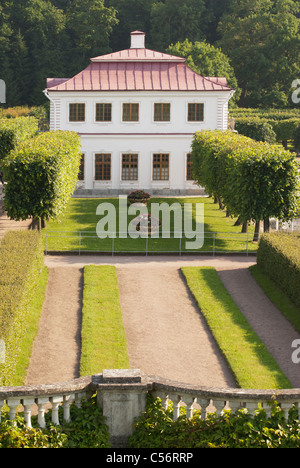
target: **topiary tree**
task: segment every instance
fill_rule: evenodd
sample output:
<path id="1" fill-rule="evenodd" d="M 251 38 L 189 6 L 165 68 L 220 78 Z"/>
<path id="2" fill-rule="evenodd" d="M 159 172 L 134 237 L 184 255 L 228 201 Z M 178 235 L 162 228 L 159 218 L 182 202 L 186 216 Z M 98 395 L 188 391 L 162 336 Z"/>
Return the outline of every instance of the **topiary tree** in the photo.
<path id="1" fill-rule="evenodd" d="M 5 178 L 7 182 L 5 193 L 5 210 L 10 218 L 16 220 L 24 220 L 32 218 L 34 227 L 40 227 L 48 219 L 54 219 L 63 212 L 75 188 L 78 177 L 81 156 L 80 147 L 80 138 L 75 132 L 61 131 L 43 133 L 32 139 L 17 146 L 3 162 Z"/>

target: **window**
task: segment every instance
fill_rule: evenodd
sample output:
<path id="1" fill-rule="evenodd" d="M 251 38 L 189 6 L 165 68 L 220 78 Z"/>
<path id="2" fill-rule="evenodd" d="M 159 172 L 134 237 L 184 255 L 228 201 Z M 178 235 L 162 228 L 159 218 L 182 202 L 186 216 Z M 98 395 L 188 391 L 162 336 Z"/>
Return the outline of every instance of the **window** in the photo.
<path id="1" fill-rule="evenodd" d="M 80 181 L 84 181 L 84 169 L 85 155 L 83 154 L 82 153 L 81 158 L 79 170 L 78 179 Z"/>
<path id="2" fill-rule="evenodd" d="M 111 180 L 111 154 L 107 154 L 102 153 L 98 154 L 95 154 L 95 180 L 98 181 L 107 181 Z"/>
<path id="3" fill-rule="evenodd" d="M 138 154 L 123 154 L 122 157 L 122 180 L 126 180 L 129 181 L 134 180 L 138 180 Z"/>
<path id="4" fill-rule="evenodd" d="M 137 103 L 124 103 L 123 106 L 123 121 L 139 121 L 139 104 Z"/>
<path id="5" fill-rule="evenodd" d="M 193 180 L 192 167 L 192 156 L 190 152 L 188 155 L 187 153 L 186 166 L 186 179 L 187 181 L 191 181 Z"/>
<path id="6" fill-rule="evenodd" d="M 108 122 L 112 120 L 112 104 L 108 103 L 97 103 L 96 106 L 96 121 L 99 122 Z"/>
<path id="7" fill-rule="evenodd" d="M 204 104 L 202 103 L 189 103 L 188 106 L 188 121 L 193 122 L 199 121 L 203 121 L 204 119 Z"/>
<path id="8" fill-rule="evenodd" d="M 169 180 L 169 154 L 154 154 L 153 157 L 153 180 Z"/>
<path id="9" fill-rule="evenodd" d="M 85 104 L 83 103 L 76 103 L 72 104 L 69 104 L 69 121 L 72 122 L 81 122 L 85 121 Z"/>
<path id="10" fill-rule="evenodd" d="M 155 103 L 154 106 L 154 121 L 170 121 L 170 104 L 168 103 Z"/>

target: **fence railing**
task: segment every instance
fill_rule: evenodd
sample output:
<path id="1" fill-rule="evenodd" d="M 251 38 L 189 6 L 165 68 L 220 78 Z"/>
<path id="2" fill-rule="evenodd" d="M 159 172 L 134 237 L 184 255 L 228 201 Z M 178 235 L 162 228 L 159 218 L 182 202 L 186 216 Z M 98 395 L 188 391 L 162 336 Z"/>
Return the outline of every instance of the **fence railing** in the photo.
<path id="1" fill-rule="evenodd" d="M 202 418 L 206 418 L 208 413 L 220 414 L 225 409 L 230 409 L 234 412 L 243 407 L 252 416 L 259 407 L 264 409 L 269 417 L 271 410 L 271 405 L 275 399 L 287 418 L 289 410 L 294 406 L 299 411 L 300 397 L 300 389 L 276 390 L 251 390 L 236 388 L 219 388 L 200 387 L 172 381 L 154 376 L 143 375 L 138 369 L 121 370 L 103 370 L 101 374 L 82 378 L 59 384 L 19 387 L 0 387 L 0 414 L 2 406 L 7 405 L 12 425 L 18 410 L 25 421 L 27 426 L 31 427 L 31 417 L 33 413 L 38 414 L 38 423 L 41 428 L 45 426 L 44 414 L 49 408 L 52 412 L 52 420 L 53 424 L 60 424 L 58 408 L 63 406 L 63 419 L 68 422 L 70 418 L 70 404 L 74 402 L 79 407 L 83 397 L 87 398 L 96 393 L 98 403 L 102 409 L 110 432 L 110 440 L 113 447 L 124 447 L 133 431 L 133 422 L 146 408 L 146 396 L 149 392 L 158 397 L 164 402 L 173 402 L 173 415 L 174 421 L 178 418 L 181 406 L 186 406 L 186 418 L 192 417 L 194 411 L 200 409 Z"/>
<path id="2" fill-rule="evenodd" d="M 160 232 L 159 237 L 153 236 L 149 233 L 141 233 L 139 237 L 133 239 L 128 233 L 122 232 L 107 232 L 105 238 L 100 238 L 95 231 L 55 231 L 47 230 L 44 232 L 45 246 L 45 253 L 49 254 L 53 252 L 71 252 L 79 255 L 83 254 L 94 253 L 114 255 L 121 254 L 141 254 L 145 255 L 162 254 L 193 254 L 197 253 L 214 255 L 222 253 L 235 253 L 246 254 L 255 253 L 258 245 L 252 242 L 253 235 L 246 233 L 218 232 L 205 232 L 201 234 L 201 239 L 196 232 Z"/>

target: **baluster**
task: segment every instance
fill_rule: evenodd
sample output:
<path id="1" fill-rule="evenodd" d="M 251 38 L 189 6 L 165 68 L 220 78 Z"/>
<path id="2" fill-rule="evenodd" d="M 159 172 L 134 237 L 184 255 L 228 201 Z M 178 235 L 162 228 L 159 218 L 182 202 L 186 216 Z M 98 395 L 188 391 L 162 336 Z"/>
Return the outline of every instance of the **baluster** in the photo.
<path id="1" fill-rule="evenodd" d="M 75 395 L 73 394 L 69 394 L 71 395 L 64 395 L 63 400 L 63 405 L 64 413 L 63 417 L 65 422 L 68 423 L 70 422 L 70 406 L 73 399 L 74 401 Z"/>
<path id="2" fill-rule="evenodd" d="M 45 405 L 50 402 L 49 398 L 39 398 L 41 397 L 35 399 L 35 401 L 38 407 L 38 423 L 41 428 L 45 428 L 46 427 L 45 416 Z"/>
<path id="3" fill-rule="evenodd" d="M 12 398 L 7 400 L 7 405 L 9 408 L 9 418 L 13 425 L 17 425 L 15 421 L 17 409 L 20 404 L 20 398 Z"/>
<path id="4" fill-rule="evenodd" d="M 86 395 L 84 392 L 79 392 L 75 394 L 75 404 L 77 408 L 81 408 L 82 400 Z"/>
<path id="5" fill-rule="evenodd" d="M 197 402 L 201 408 L 201 418 L 203 421 L 206 417 L 207 413 L 207 408 L 208 408 L 210 404 L 210 400 L 208 399 L 202 399 L 197 398 Z"/>
<path id="6" fill-rule="evenodd" d="M 285 419 L 288 420 L 289 412 L 290 409 L 292 408 L 293 404 L 292 402 L 282 402 L 279 404 L 281 409 L 284 413 Z"/>
<path id="7" fill-rule="evenodd" d="M 254 401 L 246 401 L 245 404 L 245 406 L 248 412 L 251 416 L 253 416 L 255 415 L 255 411 L 258 409 L 258 403 Z M 263 407 L 263 404 L 262 405 Z M 267 411 L 266 412 L 267 414 Z"/>
<path id="8" fill-rule="evenodd" d="M 217 416 L 222 415 L 224 408 L 226 404 L 226 401 L 222 400 L 213 399 L 213 406 L 214 406 L 216 410 L 216 414 Z"/>
<path id="9" fill-rule="evenodd" d="M 177 397 L 172 398 L 173 404 L 173 419 L 175 422 L 178 418 L 180 414 L 180 404 L 182 400 L 180 395 L 175 396 Z"/>
<path id="10" fill-rule="evenodd" d="M 31 408 L 34 403 L 35 403 L 35 399 L 33 398 L 25 398 L 21 400 L 21 401 L 24 408 L 24 419 L 27 427 L 31 428 L 32 427 L 31 420 Z"/>
<path id="11" fill-rule="evenodd" d="M 55 397 L 50 397 L 50 401 L 52 406 L 52 423 L 58 425 L 60 424 L 59 419 L 59 414 L 58 412 L 60 403 L 63 401 L 63 397 L 61 396 L 53 396 Z"/>
<path id="12" fill-rule="evenodd" d="M 194 407 L 193 408 L 194 403 L 198 400 L 194 397 L 190 396 L 186 396 L 185 398 L 184 396 L 184 401 L 186 404 L 186 416 L 189 420 L 190 419 L 193 417 Z"/>
<path id="13" fill-rule="evenodd" d="M 229 402 L 229 407 L 231 410 L 233 415 L 234 414 L 238 411 L 238 410 L 242 408 L 242 402 L 239 400 L 234 400 Z"/>

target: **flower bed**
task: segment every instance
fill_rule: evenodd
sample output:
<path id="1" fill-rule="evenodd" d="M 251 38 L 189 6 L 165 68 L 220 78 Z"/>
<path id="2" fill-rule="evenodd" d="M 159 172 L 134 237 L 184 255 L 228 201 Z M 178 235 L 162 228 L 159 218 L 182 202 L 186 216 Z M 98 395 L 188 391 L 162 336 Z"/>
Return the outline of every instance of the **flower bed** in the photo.
<path id="1" fill-rule="evenodd" d="M 143 213 L 145 214 L 140 215 L 133 220 L 132 223 L 136 226 L 136 230 L 142 232 L 146 232 L 150 233 L 153 232 L 157 232 L 161 224 L 159 219 L 156 218 L 147 213 Z"/>
<path id="2" fill-rule="evenodd" d="M 142 190 L 138 190 L 131 192 L 128 196 L 128 200 L 130 204 L 137 203 L 142 203 L 147 204 L 150 198 L 150 194 Z"/>

